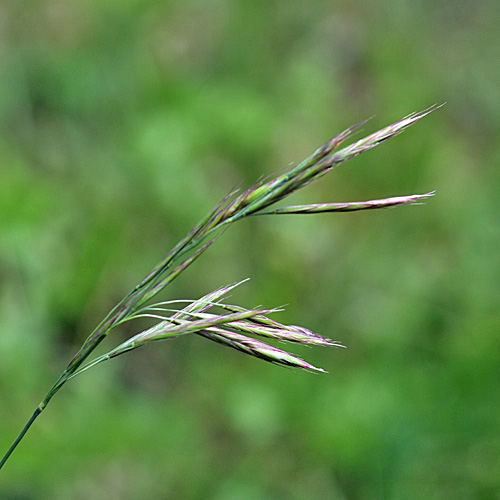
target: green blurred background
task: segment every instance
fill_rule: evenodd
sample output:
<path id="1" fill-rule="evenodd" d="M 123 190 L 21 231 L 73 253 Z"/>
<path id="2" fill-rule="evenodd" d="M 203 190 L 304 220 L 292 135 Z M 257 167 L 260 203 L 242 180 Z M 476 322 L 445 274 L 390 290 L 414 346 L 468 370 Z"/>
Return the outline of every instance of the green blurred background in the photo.
<path id="1" fill-rule="evenodd" d="M 497 0 L 461 1 L 192 0 L 26 1 L 3 0 L 0 7 L 0 449 L 4 452 L 86 336 L 100 320 L 186 232 L 236 184 L 243 186 L 305 157 L 327 139 L 353 123 L 375 116 L 363 129 L 367 133 L 434 103 L 449 103 L 400 136 L 350 162 L 293 198 L 292 202 L 352 201 L 437 190 L 437 196 L 422 206 L 370 212 L 256 219 L 236 225 L 164 294 L 164 298 L 196 298 L 224 284 L 251 276 L 252 280 L 233 293 L 233 301 L 245 306 L 289 304 L 277 320 L 304 326 L 343 342 L 348 349 L 293 349 L 331 373 L 319 376 L 282 369 L 192 336 L 134 352 L 103 365 L 72 381 L 54 398 L 0 474 L 0 498 L 9 500 L 118 499 L 243 500 L 500 499 L 500 202 L 500 8 Z M 129 325 L 107 340 L 111 347 L 144 324 Z"/>

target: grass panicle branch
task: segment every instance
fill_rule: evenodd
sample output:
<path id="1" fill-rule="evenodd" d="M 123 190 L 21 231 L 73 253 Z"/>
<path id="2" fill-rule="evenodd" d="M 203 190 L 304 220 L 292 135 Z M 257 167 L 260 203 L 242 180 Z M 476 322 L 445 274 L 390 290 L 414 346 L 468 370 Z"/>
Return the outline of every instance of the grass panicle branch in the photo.
<path id="1" fill-rule="evenodd" d="M 393 197 L 388 198 L 357 202 L 335 203 L 312 204 L 283 207 L 270 211 L 260 212 L 260 215 L 291 214 L 301 214 L 342 212 L 375 209 L 386 208 L 406 204 L 416 205 L 423 200 L 434 195 L 434 191 L 420 195 L 416 195 Z"/>
<path id="2" fill-rule="evenodd" d="M 194 227 L 178 243 L 108 314 L 88 337 L 51 388 L 0 462 L 1 469 L 27 431 L 52 398 L 68 380 L 109 359 L 151 343 L 193 333 L 271 363 L 316 372 L 323 372 L 322 368 L 317 368 L 296 356 L 253 337 L 317 346 L 341 346 L 336 342 L 324 338 L 302 327 L 282 325 L 266 316 L 278 310 L 261 308 L 249 309 L 223 303 L 223 297 L 239 283 L 220 288 L 197 300 L 185 301 L 186 306 L 179 310 L 168 307 L 183 301 L 162 302 L 147 306 L 149 302 L 211 246 L 228 226 L 239 220 L 258 215 L 304 214 L 376 209 L 407 204 L 417 204 L 434 193 L 402 196 L 360 202 L 312 204 L 269 209 L 274 205 L 296 191 L 319 179 L 337 166 L 393 137 L 441 106 L 434 106 L 410 115 L 341 149 L 341 145 L 366 122 L 360 123 L 348 128 L 321 146 L 311 155 L 296 166 L 259 181 L 239 195 L 234 191 L 227 196 Z M 115 327 L 139 317 L 146 317 L 158 320 L 156 325 L 132 337 L 102 356 L 88 362 L 88 357 Z M 216 308 L 223 312 L 208 312 Z"/>
<path id="3" fill-rule="evenodd" d="M 234 284 L 213 292 L 198 300 L 190 302 L 186 307 L 169 316 L 153 315 L 161 321 L 151 328 L 133 336 L 109 352 L 86 364 L 72 374 L 71 378 L 98 364 L 151 343 L 173 338 L 190 333 L 195 333 L 209 339 L 274 363 L 303 369 L 307 364 L 307 370 L 324 371 L 306 363 L 298 357 L 275 348 L 261 341 L 246 336 L 252 335 L 280 341 L 307 345 L 343 347 L 339 343 L 323 337 L 301 327 L 284 325 L 270 319 L 266 315 L 281 311 L 278 309 L 248 309 L 223 303 L 218 300 L 222 297 L 222 292 L 227 291 L 239 284 Z M 148 311 L 171 311 L 162 307 L 160 303 L 144 309 L 143 315 L 149 316 Z M 213 308 L 220 308 L 225 312 L 218 314 L 210 313 L 206 311 Z"/>

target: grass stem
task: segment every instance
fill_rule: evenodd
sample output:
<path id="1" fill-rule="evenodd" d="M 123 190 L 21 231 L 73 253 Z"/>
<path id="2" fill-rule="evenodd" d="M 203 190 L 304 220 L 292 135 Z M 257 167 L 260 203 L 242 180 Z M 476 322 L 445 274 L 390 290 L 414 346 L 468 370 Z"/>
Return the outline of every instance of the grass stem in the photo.
<path id="1" fill-rule="evenodd" d="M 10 447 L 3 457 L 0 462 L 0 469 L 1 469 L 23 438 L 38 416 L 39 416 L 43 409 L 44 408 L 40 406 L 36 408 L 36 409 L 24 427 Z"/>

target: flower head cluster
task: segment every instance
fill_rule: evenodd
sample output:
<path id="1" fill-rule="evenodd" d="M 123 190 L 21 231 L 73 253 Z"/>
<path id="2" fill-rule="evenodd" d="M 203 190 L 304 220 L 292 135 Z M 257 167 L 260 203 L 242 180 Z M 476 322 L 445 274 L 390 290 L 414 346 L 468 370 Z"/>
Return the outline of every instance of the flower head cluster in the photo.
<path id="1" fill-rule="evenodd" d="M 327 142 L 297 166 L 258 182 L 237 196 L 235 191 L 226 197 L 210 212 L 159 262 L 157 266 L 114 307 L 89 336 L 44 398 L 24 428 L 0 462 L 1 468 L 34 421 L 51 399 L 68 380 L 97 364 L 150 343 L 190 333 L 194 333 L 229 347 L 275 364 L 312 371 L 322 371 L 298 357 L 264 342 L 261 338 L 311 345 L 334 346 L 340 345 L 300 327 L 283 325 L 267 317 L 277 310 L 248 309 L 222 303 L 223 296 L 236 285 L 220 288 L 198 300 L 189 302 L 180 311 L 167 307 L 178 301 L 148 305 L 150 301 L 212 245 L 225 228 L 231 224 L 248 216 L 290 214 L 305 214 L 374 209 L 406 204 L 415 204 L 433 194 L 402 196 L 358 202 L 313 204 L 275 208 L 271 207 L 292 193 L 317 180 L 337 166 L 393 137 L 439 107 L 434 106 L 421 112 L 412 114 L 341 149 L 341 145 L 361 124 L 350 127 Z M 106 354 L 86 363 L 88 357 L 114 328 L 127 321 L 146 316 L 159 320 L 156 325 L 132 337 Z"/>
<path id="2" fill-rule="evenodd" d="M 186 306 L 179 310 L 168 308 L 179 301 L 164 302 L 145 307 L 133 317 L 148 317 L 162 320 L 154 326 L 130 338 L 106 354 L 83 366 L 72 375 L 72 377 L 102 362 L 151 343 L 173 338 L 190 333 L 194 333 L 216 342 L 253 356 L 275 364 L 312 371 L 325 372 L 321 369 L 314 366 L 295 355 L 271 345 L 253 336 L 284 342 L 318 346 L 332 346 L 343 347 L 339 343 L 314 333 L 304 327 L 285 325 L 271 319 L 267 315 L 280 311 L 280 309 L 248 309 L 224 303 L 223 300 L 229 291 L 238 286 L 240 282 L 216 290 L 198 300 L 188 301 Z M 223 311 L 217 314 L 213 311 L 217 309 Z"/>

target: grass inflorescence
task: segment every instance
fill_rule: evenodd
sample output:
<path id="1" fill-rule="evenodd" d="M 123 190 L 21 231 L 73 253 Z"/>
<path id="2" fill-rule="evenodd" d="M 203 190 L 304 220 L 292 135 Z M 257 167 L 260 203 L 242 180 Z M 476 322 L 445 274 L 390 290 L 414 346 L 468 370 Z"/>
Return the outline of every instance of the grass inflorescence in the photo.
<path id="1" fill-rule="evenodd" d="M 267 339 L 317 346 L 341 346 L 338 342 L 320 336 L 302 327 L 284 325 L 268 317 L 279 310 L 262 308 L 249 309 L 224 303 L 224 298 L 238 283 L 220 288 L 197 300 L 160 302 L 151 304 L 151 300 L 211 246 L 229 225 L 246 217 L 264 215 L 326 213 L 383 208 L 408 204 L 416 204 L 434 194 L 429 193 L 357 202 L 313 204 L 272 208 L 275 204 L 294 192 L 319 179 L 337 166 L 395 136 L 440 106 L 433 106 L 425 110 L 408 116 L 343 148 L 339 148 L 363 123 L 350 127 L 328 141 L 298 165 L 257 182 L 239 195 L 235 191 L 229 194 L 192 229 L 179 242 L 142 281 L 135 286 L 108 314 L 88 337 L 43 399 L 21 432 L 0 462 L 1 469 L 27 431 L 52 398 L 67 381 L 100 363 L 150 343 L 193 333 L 271 363 L 313 372 L 325 372 L 295 355 L 266 343 Z M 91 361 L 86 360 L 100 343 L 118 326 L 140 317 L 149 317 L 159 321 L 154 326 L 133 336 L 107 353 Z M 186 303 L 181 309 L 174 307 L 180 303 Z"/>

